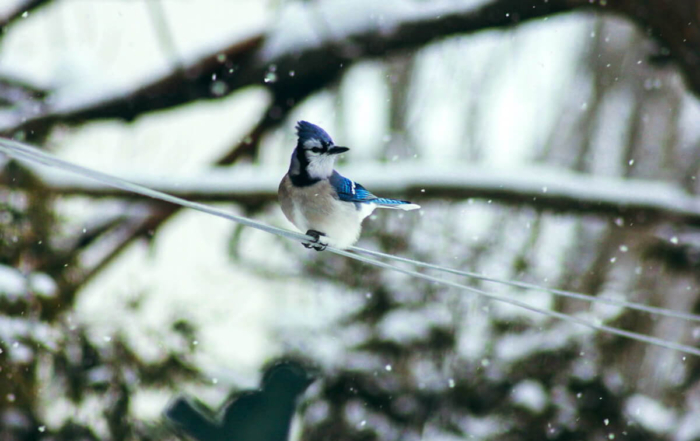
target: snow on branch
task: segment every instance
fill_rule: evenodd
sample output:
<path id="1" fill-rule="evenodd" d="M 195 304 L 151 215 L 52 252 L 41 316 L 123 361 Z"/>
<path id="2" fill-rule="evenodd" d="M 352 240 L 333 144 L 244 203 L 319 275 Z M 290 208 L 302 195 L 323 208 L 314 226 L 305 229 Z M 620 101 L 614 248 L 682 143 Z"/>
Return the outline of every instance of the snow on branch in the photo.
<path id="1" fill-rule="evenodd" d="M 27 17 L 32 10 L 50 2 L 54 0 L 16 0 L 13 2 L 11 1 L 0 9 L 0 29 L 1 29 L 9 25 L 16 20 Z"/>
<path id="2" fill-rule="evenodd" d="M 643 222 L 658 218 L 671 219 L 690 224 L 700 224 L 700 199 L 669 183 L 595 176 L 548 168 L 536 168 L 512 170 L 490 170 L 466 166 L 430 167 L 403 164 L 399 165 L 347 167 L 342 170 L 343 174 L 357 180 L 374 193 L 382 196 L 406 198 L 418 203 L 433 199 L 463 200 L 470 198 L 489 199 L 511 204 L 528 205 L 540 209 L 564 212 L 594 213 L 619 215 L 635 222 Z M 235 202 L 253 207 L 276 199 L 277 187 L 284 170 L 252 167 L 237 167 L 233 169 L 216 169 L 198 176 L 162 177 L 121 174 L 125 178 L 154 189 L 188 199 L 212 202 Z M 143 196 L 104 186 L 97 182 L 36 167 L 35 172 L 51 191 L 62 194 L 100 197 L 143 198 Z"/>
<path id="3" fill-rule="evenodd" d="M 218 48 L 196 60 L 186 63 L 184 70 L 171 71 L 147 84 L 140 84 L 129 90 L 116 90 L 99 93 L 88 91 L 80 96 L 53 97 L 47 110 L 34 115 L 21 112 L 0 118 L 0 133 L 11 134 L 17 131 L 44 133 L 54 123 L 75 123 L 104 118 L 133 119 L 143 114 L 204 99 L 217 99 L 249 85 L 265 85 L 273 94 L 277 103 L 292 103 L 324 87 L 352 63 L 362 59 L 387 56 L 402 50 L 417 48 L 444 37 L 489 29 L 510 27 L 523 21 L 580 9 L 595 9 L 623 15 L 635 21 L 662 43 L 667 54 L 680 64 L 695 94 L 700 93 L 700 69 L 695 68 L 700 56 L 700 34 L 692 18 L 700 16 L 700 2 L 670 2 L 666 0 L 647 0 L 642 6 L 628 0 L 610 0 L 603 2 L 584 0 L 510 0 L 438 2 L 411 2 L 404 0 L 356 0 L 352 2 L 295 2 L 283 12 L 276 27 L 228 47 Z"/>
<path id="4" fill-rule="evenodd" d="M 5 76 L 0 76 L 0 107 L 5 106 L 10 106 L 25 107 L 25 109 L 40 109 L 44 107 L 42 100 L 47 96 L 48 92 L 38 87 L 29 84 L 21 80 Z"/>

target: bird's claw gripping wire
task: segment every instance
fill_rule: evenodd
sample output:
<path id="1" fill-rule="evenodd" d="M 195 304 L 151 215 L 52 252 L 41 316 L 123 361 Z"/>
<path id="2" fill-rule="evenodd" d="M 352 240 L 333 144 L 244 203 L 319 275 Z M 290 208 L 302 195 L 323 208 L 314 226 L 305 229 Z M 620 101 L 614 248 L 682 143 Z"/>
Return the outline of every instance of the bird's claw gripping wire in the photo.
<path id="1" fill-rule="evenodd" d="M 315 230 L 308 230 L 305 234 L 314 238 L 314 242 L 302 243 L 305 248 L 312 249 L 319 251 L 324 251 L 328 244 L 324 243 L 320 240 L 321 236 L 326 236 L 325 233 L 320 232 Z"/>

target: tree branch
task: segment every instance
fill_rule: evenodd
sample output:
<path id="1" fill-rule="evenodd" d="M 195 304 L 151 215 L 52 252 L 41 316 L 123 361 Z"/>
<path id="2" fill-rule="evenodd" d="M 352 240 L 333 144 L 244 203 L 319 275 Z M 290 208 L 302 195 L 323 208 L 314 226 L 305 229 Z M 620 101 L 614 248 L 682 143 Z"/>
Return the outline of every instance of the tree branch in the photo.
<path id="1" fill-rule="evenodd" d="M 48 92 L 44 90 L 20 80 L 3 76 L 0 79 L 0 106 L 26 106 L 33 107 L 34 112 L 38 108 L 44 108 L 44 104 L 41 100 L 47 96 Z"/>
<path id="2" fill-rule="evenodd" d="M 560 212 L 591 213 L 622 216 L 637 223 L 663 218 L 700 226 L 700 199 L 669 183 L 642 180 L 601 177 L 555 169 L 542 168 L 519 170 L 517 174 L 507 171 L 455 166 L 428 169 L 415 165 L 404 164 L 400 166 L 364 166 L 357 168 L 348 167 L 344 171 L 377 194 L 389 197 L 408 198 L 417 203 L 427 200 L 442 199 L 462 200 L 472 198 L 495 200 L 508 204 L 527 205 L 540 209 Z M 234 202 L 249 207 L 256 207 L 277 199 L 277 187 L 284 170 L 253 167 L 240 167 L 233 170 L 212 170 L 203 175 L 178 177 L 128 176 L 127 179 L 155 189 L 187 199 L 211 202 Z M 140 195 L 109 187 L 77 176 L 40 171 L 37 175 L 50 191 L 65 195 L 143 199 Z"/>
<path id="3" fill-rule="evenodd" d="M 700 71 L 693 68 L 700 57 L 700 37 L 695 26 L 664 26 L 664 19 L 677 24 L 689 17 L 688 10 L 698 10 L 698 2 L 685 3 L 648 0 L 642 5 L 630 0 L 608 0 L 607 6 L 582 0 L 495 0 L 477 8 L 457 7 L 447 11 L 430 10 L 430 3 L 422 4 L 416 9 L 395 19 L 388 28 L 383 18 L 369 19 L 364 27 L 344 26 L 342 13 L 332 33 L 325 32 L 321 41 L 316 36 L 272 32 L 269 37 L 259 34 L 188 64 L 184 71 L 172 72 L 150 83 L 125 91 L 113 91 L 106 96 L 92 97 L 82 101 L 70 97 L 67 101 L 54 100 L 38 115 L 18 111 L 13 118 L 0 119 L 0 131 L 11 135 L 22 129 L 28 134 L 44 134 L 57 122 L 75 124 L 101 118 L 133 119 L 145 113 L 176 106 L 202 99 L 215 99 L 252 84 L 264 85 L 270 89 L 283 114 L 303 98 L 327 85 L 351 63 L 364 58 L 385 56 L 402 50 L 414 48 L 447 36 L 515 25 L 521 21 L 578 9 L 602 9 L 620 13 L 635 20 L 663 42 L 667 52 L 681 65 L 695 94 L 700 90 Z M 380 194 L 423 197 L 422 188 L 432 197 L 490 197 L 514 203 L 532 202 L 543 208 L 571 211 L 579 210 L 654 216 L 673 216 L 690 223 L 697 223 L 698 215 L 694 210 L 695 202 L 684 197 L 671 204 L 655 198 L 654 203 L 620 204 L 572 195 L 537 194 L 537 187 L 526 191 L 502 187 L 497 173 L 490 176 L 497 180 L 487 187 L 459 188 L 451 184 L 439 188 L 436 183 L 412 181 L 413 187 L 392 191 L 359 172 L 351 175 L 358 177 Z M 178 207 L 155 204 L 152 215 L 137 225 L 128 225 L 129 234 L 123 235 L 111 252 L 85 273 L 72 279 L 71 288 L 76 289 L 100 269 L 135 238 L 151 233 L 177 211 Z M 224 165 L 255 152 L 256 146 L 243 143 L 218 162 Z M 277 120 L 268 113 L 251 133 L 251 140 L 257 139 Z M 239 197 L 238 202 L 256 205 L 275 197 L 272 183 L 256 200 Z M 276 81 L 263 81 L 274 65 Z M 542 187 L 555 188 L 555 182 L 537 182 Z M 47 3 L 34 0 L 24 5 Z M 205 197 L 194 193 L 190 197 Z"/>
<path id="4" fill-rule="evenodd" d="M 83 249 L 71 255 L 62 256 L 66 261 L 70 261 L 69 267 L 62 272 L 62 276 L 59 280 L 60 299 L 62 303 L 70 304 L 80 287 L 89 281 L 108 265 L 129 245 L 136 239 L 140 237 L 147 237 L 163 222 L 172 214 L 178 210 L 177 206 L 162 204 L 150 204 L 150 213 L 142 217 L 131 217 L 123 221 L 118 225 L 102 234 L 97 242 L 91 244 L 87 249 Z"/>
<path id="5" fill-rule="evenodd" d="M 264 134 L 280 125 L 286 116 L 296 105 L 297 100 L 289 104 L 273 102 L 265 111 L 257 123 L 249 133 L 228 152 L 217 161 L 215 165 L 230 165 L 242 158 L 251 158 L 257 155 L 262 138 Z"/>
<path id="6" fill-rule="evenodd" d="M 4 11 L 0 11 L 0 28 L 3 28 L 11 24 L 22 16 L 26 12 L 31 12 L 32 10 L 51 2 L 52 0 L 25 0 L 12 8 L 7 8 L 10 10 Z"/>
<path id="7" fill-rule="evenodd" d="M 305 17 L 290 19 L 298 32 L 283 29 L 265 36 L 261 33 L 232 46 L 218 50 L 187 65 L 184 72 L 175 71 L 147 84 L 128 90 L 113 91 L 106 96 L 92 97 L 83 102 L 59 100 L 51 104 L 48 111 L 39 115 L 19 114 L 0 122 L 0 132 L 8 135 L 20 130 L 42 132 L 57 122 L 76 124 L 93 119 L 112 118 L 131 120 L 143 114 L 204 99 L 217 99 L 249 85 L 263 85 L 272 91 L 278 103 L 305 96 L 324 87 L 353 62 L 370 57 L 382 57 L 404 50 L 417 48 L 440 38 L 490 29 L 510 27 L 524 21 L 576 10 L 600 10 L 620 14 L 636 22 L 662 43 L 664 49 L 681 67 L 693 91 L 700 95 L 700 31 L 694 18 L 700 16 L 700 2 L 670 2 L 666 0 L 613 0 L 592 3 L 586 0 L 494 0 L 477 7 L 460 5 L 447 9 L 443 6 L 439 9 L 429 3 L 416 5 L 406 12 L 406 3 L 402 2 L 395 16 L 369 15 L 363 26 L 358 26 L 348 14 L 334 16 L 334 34 L 322 38 L 311 29 L 305 34 L 297 21 Z M 274 65 L 274 81 L 268 78 Z"/>

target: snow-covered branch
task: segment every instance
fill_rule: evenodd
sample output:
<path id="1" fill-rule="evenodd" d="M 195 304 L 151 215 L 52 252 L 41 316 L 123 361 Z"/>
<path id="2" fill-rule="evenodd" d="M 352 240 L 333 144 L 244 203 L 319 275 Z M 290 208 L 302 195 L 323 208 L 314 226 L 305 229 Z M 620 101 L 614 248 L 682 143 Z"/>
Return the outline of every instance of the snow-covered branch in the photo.
<path id="1" fill-rule="evenodd" d="M 386 56 L 402 50 L 418 48 L 439 38 L 489 29 L 509 27 L 527 20 L 580 9 L 596 9 L 621 14 L 637 22 L 660 40 L 670 54 L 682 67 L 694 92 L 700 91 L 700 71 L 695 68 L 695 60 L 700 59 L 700 33 L 694 32 L 691 17 L 700 17 L 700 2 L 669 2 L 665 0 L 648 0 L 642 7 L 628 0 L 609 0 L 605 2 L 591 2 L 587 0 L 506 0 L 451 2 L 410 2 L 403 0 L 358 0 L 353 2 L 299 2 L 291 4 L 279 19 L 277 27 L 225 48 L 216 48 L 208 54 L 186 63 L 184 71 L 177 70 L 128 90 L 114 90 L 103 93 L 87 93 L 81 98 L 74 96 L 54 97 L 47 110 L 33 116 L 22 112 L 0 119 L 0 133 L 11 134 L 18 130 L 43 133 L 54 123 L 74 123 L 103 118 L 133 119 L 143 114 L 203 99 L 216 99 L 248 86 L 257 84 L 269 88 L 278 103 L 293 103 L 324 87 L 352 63 L 365 58 Z"/>
<path id="2" fill-rule="evenodd" d="M 466 166 L 430 167 L 405 165 L 347 167 L 342 170 L 344 174 L 353 178 L 378 195 L 405 198 L 420 203 L 433 199 L 463 200 L 470 198 L 485 199 L 563 212 L 599 213 L 619 215 L 638 223 L 658 218 L 672 219 L 689 224 L 700 224 L 700 199 L 669 183 L 593 176 L 548 168 L 540 168 L 509 170 L 490 170 Z M 285 171 L 281 169 L 238 167 L 233 169 L 216 169 L 198 176 L 161 177 L 120 174 L 125 178 L 143 185 L 187 199 L 212 202 L 233 202 L 253 206 L 275 199 L 279 180 Z M 39 178 L 53 191 L 62 194 L 88 195 L 98 197 L 142 198 L 142 196 L 116 189 L 76 176 L 35 168 Z"/>
<path id="3" fill-rule="evenodd" d="M 26 17 L 32 10 L 52 1 L 53 0 L 16 0 L 14 3 L 10 2 L 0 9 L 0 29 L 2 29 L 21 17 Z"/>
<path id="4" fill-rule="evenodd" d="M 41 100 L 47 95 L 47 91 L 35 86 L 26 83 L 20 80 L 3 76 L 0 79 L 0 106 L 15 106 L 26 109 L 40 109 L 45 107 Z"/>

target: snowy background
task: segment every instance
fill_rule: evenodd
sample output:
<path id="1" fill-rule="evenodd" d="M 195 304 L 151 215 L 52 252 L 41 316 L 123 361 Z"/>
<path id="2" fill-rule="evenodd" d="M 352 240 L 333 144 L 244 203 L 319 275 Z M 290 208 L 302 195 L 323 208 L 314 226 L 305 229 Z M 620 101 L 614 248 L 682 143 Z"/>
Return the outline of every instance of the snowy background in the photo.
<path id="1" fill-rule="evenodd" d="M 298 71 L 271 64 L 262 78 L 229 94 L 221 78 L 211 77 L 211 93 L 222 96 L 143 114 L 133 120 L 63 117 L 79 107 L 118 97 L 260 33 L 267 35 L 251 64 L 335 42 L 330 51 L 360 51 L 364 43 L 347 37 L 367 30 L 389 35 L 405 20 L 429 20 L 455 10 L 471 11 L 486 2 L 448 1 L 182 1 L 54 0 L 15 19 L 0 36 L 0 125 L 7 135 L 31 142 L 75 163 L 177 192 L 197 192 L 197 199 L 278 226 L 290 228 L 273 197 L 295 144 L 294 123 L 301 118 L 323 126 L 339 145 L 351 146 L 338 168 L 376 193 L 409 198 L 423 207 L 418 213 L 379 212 L 366 220 L 359 246 L 497 277 L 694 313 L 698 311 L 700 248 L 696 175 L 700 161 L 700 105 L 673 64 L 655 65 L 649 62 L 658 45 L 628 20 L 598 12 L 552 15 L 504 29 L 453 35 L 382 57 L 359 56 L 317 92 L 293 94 L 281 109 L 276 100 L 290 81 L 324 62 L 300 57 Z M 184 209 L 147 228 L 141 222 L 170 208 L 147 200 L 101 192 L 75 178 L 1 159 L 0 186 L 0 438 L 10 440 L 173 439 L 160 417 L 164 406 L 179 393 L 189 393 L 215 409 L 232 389 L 256 387 L 261 365 L 284 354 L 303 354 L 319 365 L 323 375 L 304 397 L 294 436 L 307 440 L 700 439 L 698 357 L 619 337 L 324 253 L 312 253 L 293 242 Z M 691 346 L 700 342 L 698 323 L 444 275 L 440 277 L 599 323 Z M 214 164 L 236 146 L 255 145 L 252 154 L 212 171 Z M 21 124 L 46 111 L 57 115 L 42 134 Z M 3 0 L 0 15 L 22 4 L 22 0 Z M 231 186 L 242 194 L 228 201 L 224 195 Z M 257 186 L 245 197 L 245 180 Z"/>

